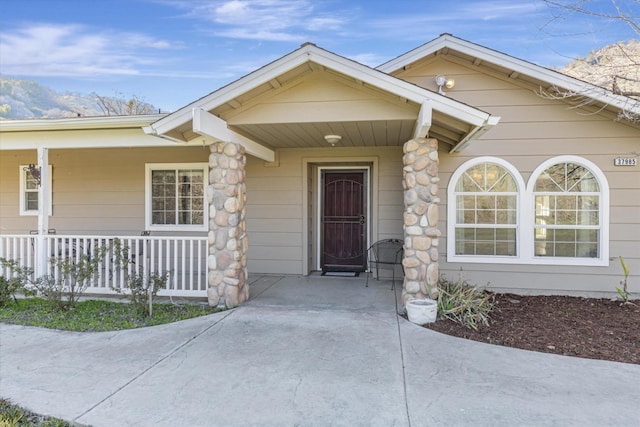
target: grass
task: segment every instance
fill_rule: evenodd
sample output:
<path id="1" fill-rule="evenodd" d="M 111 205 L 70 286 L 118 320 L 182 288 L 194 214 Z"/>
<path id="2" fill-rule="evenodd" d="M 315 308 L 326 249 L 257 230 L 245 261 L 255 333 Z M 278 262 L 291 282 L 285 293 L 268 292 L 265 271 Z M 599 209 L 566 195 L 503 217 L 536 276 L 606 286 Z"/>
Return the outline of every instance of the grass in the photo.
<path id="1" fill-rule="evenodd" d="M 18 406 L 5 399 L 0 398 L 0 427 L 72 427 L 72 425 L 65 421 L 52 417 L 39 415 Z"/>
<path id="2" fill-rule="evenodd" d="M 210 314 L 220 310 L 208 306 L 192 304 L 173 304 L 157 303 L 153 305 L 153 317 L 144 316 L 137 313 L 131 304 L 104 300 L 93 300 L 79 301 L 73 309 L 62 311 L 55 311 L 48 301 L 38 298 L 26 298 L 7 304 L 0 308 L 0 322 L 71 331 L 90 332 L 97 332 L 130 329 L 164 324 Z"/>

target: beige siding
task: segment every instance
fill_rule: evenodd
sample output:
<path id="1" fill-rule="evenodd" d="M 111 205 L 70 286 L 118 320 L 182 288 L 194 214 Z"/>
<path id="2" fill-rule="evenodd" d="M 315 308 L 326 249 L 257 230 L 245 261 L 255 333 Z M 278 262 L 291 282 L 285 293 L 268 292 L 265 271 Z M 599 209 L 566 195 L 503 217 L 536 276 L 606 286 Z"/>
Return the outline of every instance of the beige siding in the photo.
<path id="1" fill-rule="evenodd" d="M 147 148 L 79 149 L 53 149 L 49 151 L 49 162 L 52 166 L 53 212 L 49 222 L 50 228 L 55 228 L 58 234 L 92 234 L 101 235 L 124 234 L 138 234 L 144 227 L 145 163 L 208 162 L 208 147 L 170 148 Z M 35 151 L 0 151 L 0 230 L 3 234 L 24 233 L 37 228 L 37 217 L 19 217 L 19 188 L 18 165 L 37 162 Z"/>
<path id="2" fill-rule="evenodd" d="M 444 74 L 456 80 L 456 85 L 446 95 L 501 117 L 499 125 L 459 153 L 450 154 L 441 147 L 440 157 L 441 185 L 440 228 L 443 233 L 440 248 L 440 271 L 451 278 L 457 278 L 462 270 L 463 278 L 475 284 L 483 285 L 489 283 L 493 289 L 540 293 L 614 292 L 623 276 L 617 257 L 621 255 L 626 258 L 633 276 L 629 279 L 630 291 L 640 294 L 640 167 L 614 167 L 613 158 L 629 156 L 640 151 L 640 128 L 619 122 L 607 115 L 586 113 L 561 102 L 539 97 L 535 88 L 518 86 L 513 80 L 482 74 L 482 67 L 468 67 L 448 62 L 444 59 L 437 59 L 421 66 L 413 67 L 399 76 L 432 89 L 435 74 Z M 447 202 L 446 193 L 452 173 L 464 162 L 478 156 L 495 156 L 510 162 L 519 170 L 526 183 L 535 168 L 550 157 L 575 154 L 596 164 L 606 176 L 610 187 L 610 261 L 609 266 L 601 267 L 496 264 L 450 263 L 446 262 L 446 214 Z"/>
<path id="3" fill-rule="evenodd" d="M 317 185 L 315 178 L 307 176 L 308 181 L 304 181 L 303 166 L 305 161 L 311 165 L 362 164 L 360 159 L 376 157 L 379 171 L 372 171 L 373 180 L 377 178 L 377 183 L 371 183 L 371 187 L 379 189 L 374 215 L 378 220 L 378 233 L 370 238 L 402 237 L 402 150 L 397 147 L 374 149 L 329 148 L 280 150 L 278 166 L 267 165 L 261 160 L 249 156 L 247 164 L 247 223 L 250 243 L 249 256 L 249 270 L 253 273 L 274 273 L 307 274 L 303 267 L 304 242 L 303 235 L 305 221 L 309 232 L 307 251 L 316 244 L 317 231 L 313 226 L 316 222 L 314 203 L 309 203 L 307 219 L 303 217 L 303 196 L 316 197 L 317 192 L 307 188 L 310 183 Z M 309 270 L 315 269 L 315 262 L 309 262 Z"/>
<path id="4" fill-rule="evenodd" d="M 250 239 L 249 270 L 255 273 L 303 274 L 303 235 L 305 223 L 308 231 L 306 252 L 313 252 L 316 246 L 317 230 L 315 226 L 315 200 L 309 200 L 308 217 L 304 218 L 303 199 L 306 191 L 307 199 L 315 196 L 315 178 L 309 175 L 303 183 L 303 159 L 310 159 L 311 164 L 337 164 L 375 158 L 379 170 L 373 171 L 370 187 L 379 189 L 373 215 L 379 222 L 371 229 L 378 232 L 369 239 L 402 237 L 402 152 L 399 147 L 376 149 L 325 148 L 308 150 L 282 150 L 278 166 L 269 165 L 249 155 L 247 165 L 247 225 Z M 144 227 L 145 163 L 158 163 L 207 162 L 209 151 L 207 147 L 159 148 L 50 150 L 49 158 L 53 168 L 53 215 L 50 219 L 50 227 L 56 229 L 59 234 L 138 234 Z M 19 217 L 18 212 L 18 165 L 36 162 L 36 151 L 0 151 L 1 230 L 3 234 L 26 233 L 37 227 L 37 217 Z M 308 255 L 314 259 L 315 252 Z"/>

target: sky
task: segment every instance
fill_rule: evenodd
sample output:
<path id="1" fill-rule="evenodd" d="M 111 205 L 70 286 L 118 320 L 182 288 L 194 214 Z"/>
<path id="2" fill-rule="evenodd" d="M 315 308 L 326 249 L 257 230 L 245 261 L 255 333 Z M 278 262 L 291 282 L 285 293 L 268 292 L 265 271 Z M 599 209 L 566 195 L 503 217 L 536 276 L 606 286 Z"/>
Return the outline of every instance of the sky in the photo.
<path id="1" fill-rule="evenodd" d="M 135 96 L 166 112 L 174 111 L 267 64 L 309 42 L 335 53 L 374 67 L 446 33 L 546 67 L 559 67 L 604 45 L 639 37 L 630 27 L 620 22 L 550 7 L 542 0 L 247 0 L 0 0 L 0 74 L 15 78 L 34 80 L 60 93 L 69 92 L 87 94 L 94 92 L 104 96 L 120 94 L 128 99 Z M 613 12 L 614 1 L 627 15 L 640 17 L 640 0 L 593 0 L 586 3 L 589 8 L 602 13 Z"/>

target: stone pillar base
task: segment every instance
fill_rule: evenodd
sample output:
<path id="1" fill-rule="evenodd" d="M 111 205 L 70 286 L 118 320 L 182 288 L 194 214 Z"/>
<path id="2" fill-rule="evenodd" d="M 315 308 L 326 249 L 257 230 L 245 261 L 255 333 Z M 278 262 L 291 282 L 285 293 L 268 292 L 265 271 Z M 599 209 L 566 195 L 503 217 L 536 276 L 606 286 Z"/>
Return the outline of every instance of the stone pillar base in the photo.
<path id="1" fill-rule="evenodd" d="M 403 305 L 412 299 L 437 298 L 438 291 L 437 284 L 439 276 L 438 251 L 440 232 L 438 228 L 438 204 L 440 200 L 437 196 L 439 179 L 438 174 L 438 141 L 434 139 L 416 138 L 405 143 L 403 160 L 404 166 L 403 178 L 404 196 L 404 223 L 405 249 L 403 263 L 405 274 L 402 297 Z"/>
<path id="2" fill-rule="evenodd" d="M 249 285 L 247 281 L 247 263 L 248 239 L 246 231 L 245 210 L 246 195 L 245 176 L 246 157 L 244 148 L 240 144 L 219 142 L 211 145 L 209 161 L 209 185 L 207 189 L 207 196 L 209 204 L 208 265 L 209 274 L 207 295 L 209 306 L 233 308 L 249 299 Z"/>

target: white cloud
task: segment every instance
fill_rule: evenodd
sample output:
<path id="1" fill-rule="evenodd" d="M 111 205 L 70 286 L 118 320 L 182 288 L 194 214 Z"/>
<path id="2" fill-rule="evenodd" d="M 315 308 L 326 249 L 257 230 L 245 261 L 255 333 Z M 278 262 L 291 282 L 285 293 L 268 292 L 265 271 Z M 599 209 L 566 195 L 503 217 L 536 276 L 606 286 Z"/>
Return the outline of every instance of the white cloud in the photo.
<path id="1" fill-rule="evenodd" d="M 203 19 L 215 25 L 207 30 L 214 35 L 232 39 L 276 41 L 302 41 L 309 38 L 309 33 L 322 32 L 339 29 L 349 21 L 341 11 L 323 12 L 317 9 L 317 4 L 309 0 L 219 0 L 217 1 L 185 2 L 172 2 L 172 6 L 189 10 L 188 15 L 193 18 Z"/>
<path id="2" fill-rule="evenodd" d="M 95 77 L 99 75 L 136 75 L 141 73 L 141 67 L 161 62 L 148 54 L 152 50 L 165 50 L 173 47 L 169 42 L 140 34 L 128 32 L 96 32 L 84 26 L 70 24 L 66 25 L 39 23 L 14 29 L 10 31 L 6 30 L 0 34 L 0 50 L 2 54 L 2 73 L 12 75 L 35 76 L 86 76 Z"/>

